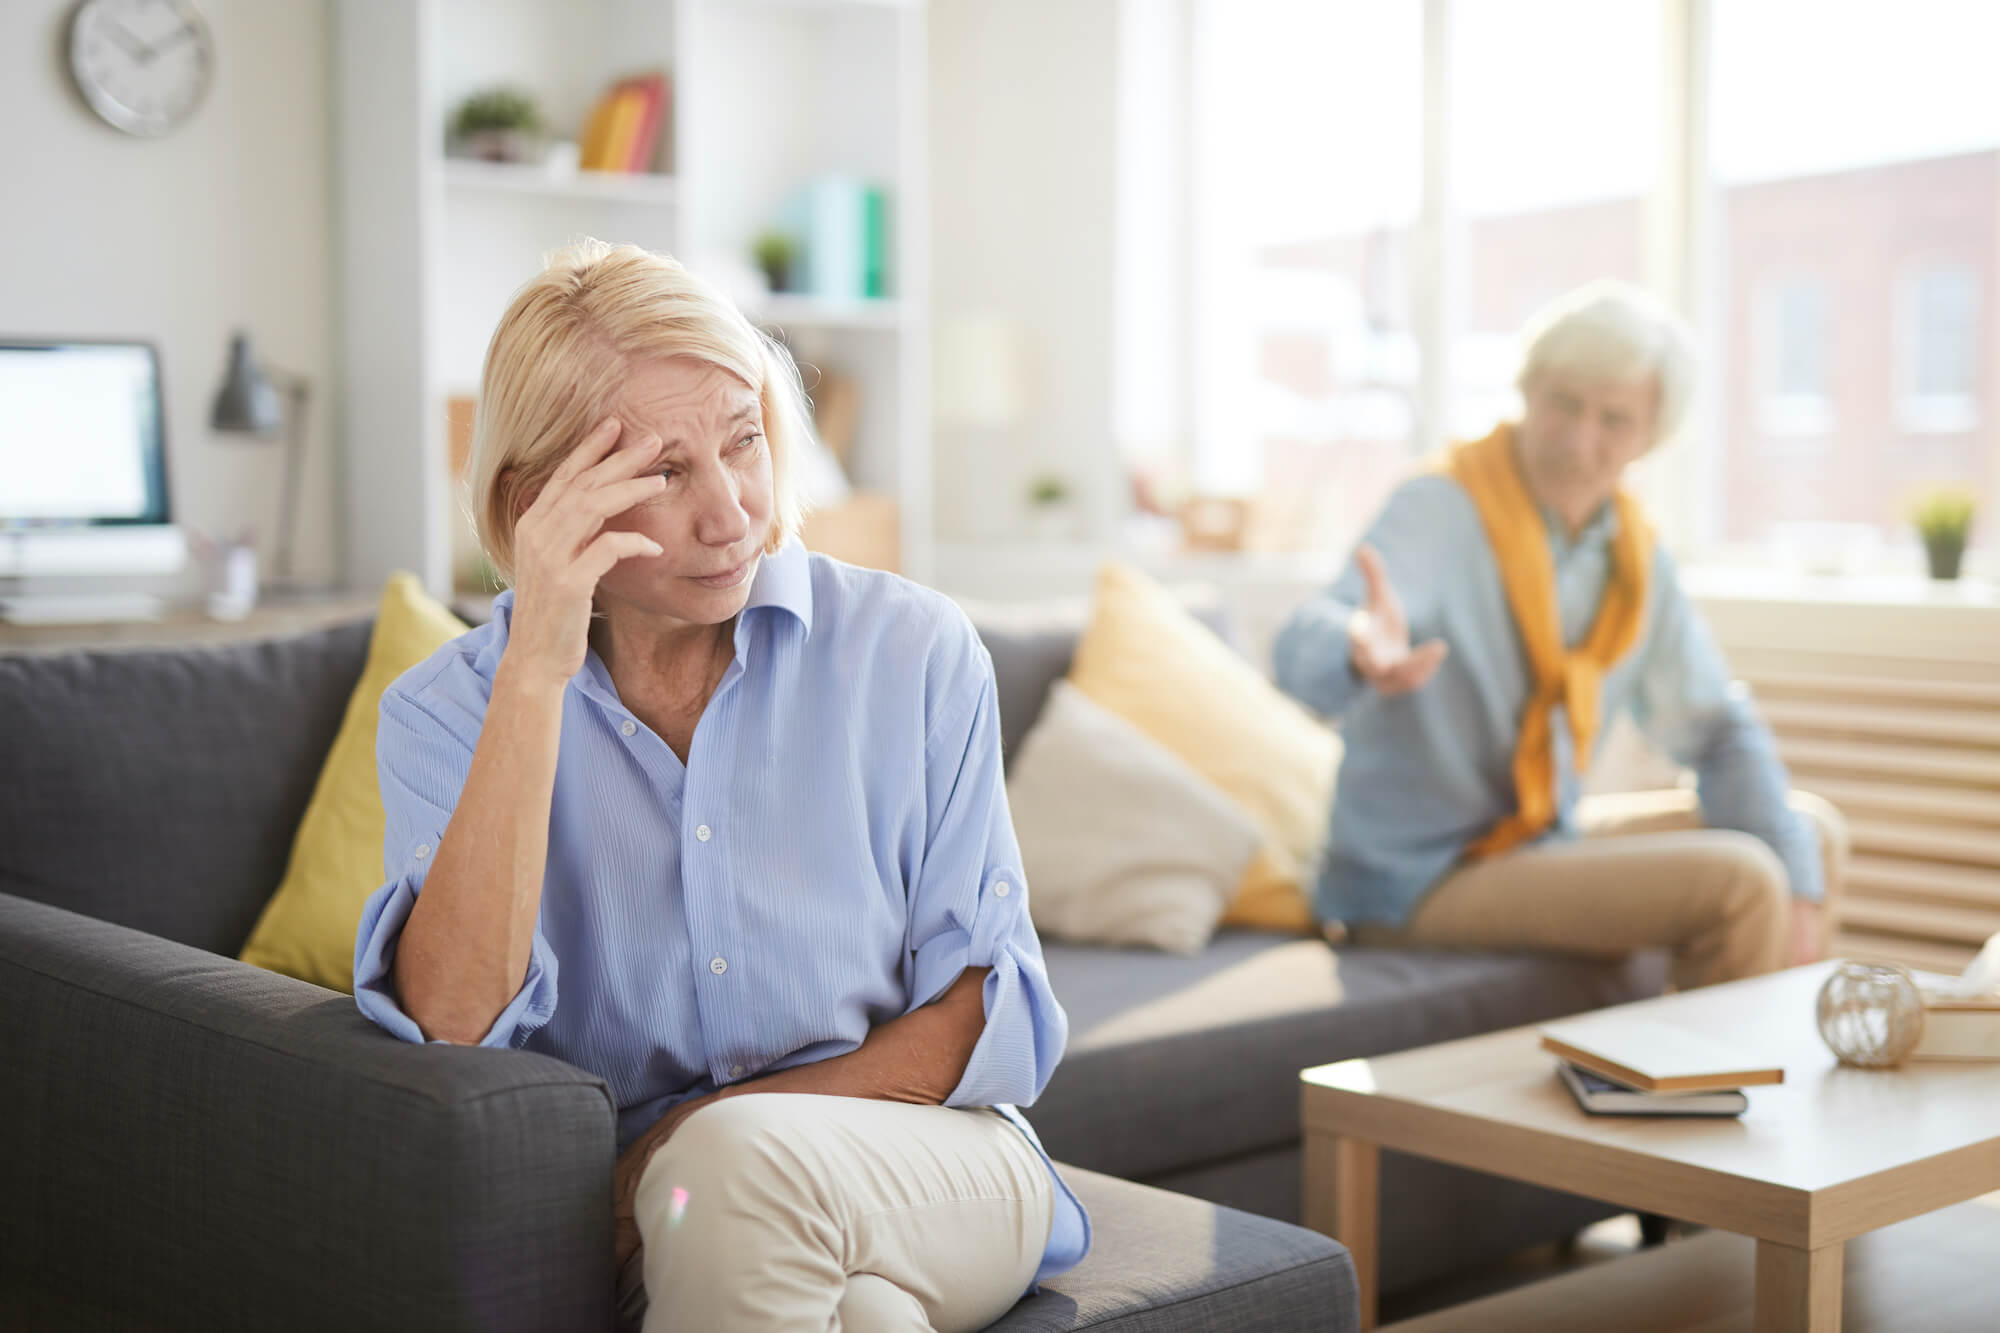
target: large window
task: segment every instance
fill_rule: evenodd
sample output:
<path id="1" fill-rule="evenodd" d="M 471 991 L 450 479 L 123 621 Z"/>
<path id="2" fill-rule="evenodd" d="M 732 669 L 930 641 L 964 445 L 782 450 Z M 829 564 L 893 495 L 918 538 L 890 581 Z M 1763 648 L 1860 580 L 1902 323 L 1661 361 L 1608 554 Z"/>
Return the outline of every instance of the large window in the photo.
<path id="1" fill-rule="evenodd" d="M 1689 424 L 1642 476 L 1663 529 L 1686 558 L 1915 566 L 1906 513 L 1917 492 L 1944 484 L 1974 489 L 1985 514 L 1974 544 L 2000 545 L 2000 412 L 1994 411 L 1996 261 L 2000 261 L 2000 108 L 1988 66 L 2000 43 L 2000 6 L 1967 0 L 1900 0 L 1893 6 L 1830 0 L 1296 0 L 1190 0 L 1192 57 L 1190 471 L 1195 489 L 1255 496 L 1263 544 L 1324 550 L 1351 541 L 1390 485 L 1436 444 L 1481 433 L 1519 408 L 1512 384 L 1522 323 L 1547 300 L 1597 277 L 1638 281 L 1687 314 L 1701 341 L 1704 375 Z"/>
<path id="2" fill-rule="evenodd" d="M 1421 188 L 1423 11 L 1417 0 L 1307 5 L 1280 0 L 1201 0 L 1194 9 L 1194 326 L 1193 482 L 1200 491 L 1256 495 L 1251 543 L 1281 548 L 1324 547 L 1357 528 L 1410 465 L 1420 370 L 1408 282 Z"/>
<path id="3" fill-rule="evenodd" d="M 1446 298 L 1457 341 L 1450 365 L 1445 430 L 1453 438 L 1482 436 L 1500 419 L 1519 412 L 1514 385 L 1522 324 L 1546 303 L 1595 278 L 1641 281 L 1642 203 L 1655 182 L 1659 115 L 1659 0 L 1511 0 L 1504 4 L 1462 4 L 1451 7 L 1447 108 L 1451 127 L 1446 224 L 1454 229 L 1463 272 Z"/>
<path id="4" fill-rule="evenodd" d="M 1712 310 L 1706 331 L 1716 409 L 1698 446 L 1708 456 L 1693 538 L 1731 559 L 1809 550 L 1815 563 L 1851 568 L 1915 557 L 1905 515 L 1915 494 L 1931 486 L 1963 486 L 1981 493 L 1989 516 L 2000 495 L 2000 454 L 1984 399 L 1991 391 L 1991 371 L 1979 362 L 1991 313 L 1981 308 L 2000 246 L 2000 99 L 1993 94 L 1989 52 L 2000 47 L 2000 6 L 1961 0 L 1899 0 L 1895 5 L 1829 4 L 1822 0 L 1716 3 L 1708 61 L 1711 88 Z M 1995 525 L 1989 520 L 1974 535 L 1991 543 Z"/>

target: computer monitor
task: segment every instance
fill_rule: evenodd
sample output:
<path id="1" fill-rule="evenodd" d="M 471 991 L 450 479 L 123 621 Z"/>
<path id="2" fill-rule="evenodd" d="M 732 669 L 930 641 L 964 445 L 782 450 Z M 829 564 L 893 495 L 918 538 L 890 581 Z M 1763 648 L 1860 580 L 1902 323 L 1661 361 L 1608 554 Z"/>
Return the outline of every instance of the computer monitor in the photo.
<path id="1" fill-rule="evenodd" d="M 171 522 L 166 471 L 164 410 L 157 349 L 146 341 L 79 340 L 43 341 L 0 339 L 0 578 L 28 579 L 46 575 L 104 575 L 172 573 L 184 565 L 187 546 Z"/>

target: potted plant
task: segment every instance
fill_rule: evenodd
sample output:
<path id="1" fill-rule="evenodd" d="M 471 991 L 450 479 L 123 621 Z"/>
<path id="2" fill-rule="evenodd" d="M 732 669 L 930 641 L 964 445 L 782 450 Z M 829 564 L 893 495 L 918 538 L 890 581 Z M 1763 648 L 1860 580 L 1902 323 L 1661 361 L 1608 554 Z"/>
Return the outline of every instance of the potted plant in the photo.
<path id="1" fill-rule="evenodd" d="M 797 255 L 797 244 L 792 236 L 786 232 L 771 230 L 757 235 L 752 246 L 752 254 L 757 267 L 762 271 L 772 292 L 789 291 L 793 268 Z"/>
<path id="2" fill-rule="evenodd" d="M 1031 524 L 1035 538 L 1042 541 L 1061 541 L 1074 536 L 1071 509 L 1071 488 L 1066 478 L 1054 473 L 1041 473 L 1031 480 L 1027 492 Z"/>
<path id="3" fill-rule="evenodd" d="M 472 94 L 459 105 L 452 119 L 451 136 L 454 155 L 495 162 L 528 163 L 540 160 L 544 124 L 534 98 L 519 90 L 501 87 Z"/>
<path id="4" fill-rule="evenodd" d="M 1925 547 L 1931 578 L 1939 580 L 1950 580 L 1958 577 L 1976 507 L 1974 495 L 1964 488 L 1945 488 L 1928 493 L 1919 500 L 1912 512 L 1912 520 Z"/>

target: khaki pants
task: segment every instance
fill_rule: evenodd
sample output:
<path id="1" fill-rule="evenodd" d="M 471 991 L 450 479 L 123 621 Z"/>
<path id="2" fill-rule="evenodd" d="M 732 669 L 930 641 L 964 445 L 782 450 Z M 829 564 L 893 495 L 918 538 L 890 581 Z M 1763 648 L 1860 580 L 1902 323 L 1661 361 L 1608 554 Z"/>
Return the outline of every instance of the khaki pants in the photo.
<path id="1" fill-rule="evenodd" d="M 1775 853 L 1751 834 L 1702 828 L 1694 792 L 1672 790 L 1590 797 L 1577 808 L 1584 836 L 1576 841 L 1521 849 L 1460 867 L 1438 883 L 1403 928 L 1360 927 L 1354 933 L 1357 942 L 1558 952 L 1608 958 L 1659 946 L 1672 951 L 1672 983 L 1682 989 L 1775 971 L 1789 963 L 1790 907 L 1787 876 Z M 1845 824 L 1831 804 L 1803 793 L 1793 793 L 1792 806 L 1817 831 L 1825 874 L 1826 896 L 1818 948 L 1823 951 L 1848 852 Z"/>
<path id="2" fill-rule="evenodd" d="M 648 1163 L 636 1193 L 635 1216 L 641 1236 L 646 1332 L 749 1330 L 972 1330 L 994 1322 L 1024 1295 L 1039 1266 L 1051 1230 L 1054 1185 L 1046 1165 L 1021 1132 L 997 1113 L 804 1094 L 754 1094 L 719 1101 L 692 1114 Z M 629 1316 L 638 1295 L 629 1289 L 620 1301 Z"/>

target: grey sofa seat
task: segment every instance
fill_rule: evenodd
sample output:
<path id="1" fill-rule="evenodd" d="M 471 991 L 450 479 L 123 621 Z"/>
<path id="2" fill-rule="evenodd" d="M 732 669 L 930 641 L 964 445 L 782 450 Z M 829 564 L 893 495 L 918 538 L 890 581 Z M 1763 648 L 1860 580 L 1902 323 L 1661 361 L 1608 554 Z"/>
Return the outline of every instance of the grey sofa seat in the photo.
<path id="1" fill-rule="evenodd" d="M 1052 1155 L 1135 1180 L 1296 1143 L 1299 1139 L 1298 1074 L 1303 1067 L 1398 1050 L 1613 1004 L 1645 989 L 1652 962 L 1641 957 L 1620 965 L 1518 955 L 1332 948 L 1320 940 L 1226 929 L 1195 957 L 1044 943 L 1049 974 L 1071 1020 L 1069 1050 L 1033 1114 L 1036 1127 Z"/>

